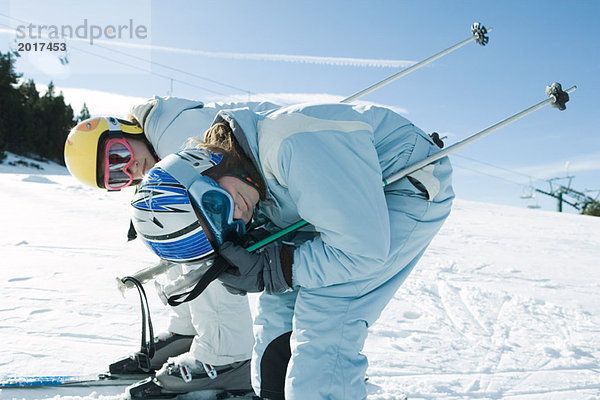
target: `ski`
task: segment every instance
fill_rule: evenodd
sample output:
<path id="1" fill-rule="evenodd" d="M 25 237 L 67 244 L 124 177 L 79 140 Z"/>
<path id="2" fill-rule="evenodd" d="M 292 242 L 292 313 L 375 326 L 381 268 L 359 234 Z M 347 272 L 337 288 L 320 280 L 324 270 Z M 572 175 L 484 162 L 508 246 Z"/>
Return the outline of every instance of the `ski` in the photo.
<path id="1" fill-rule="evenodd" d="M 25 377 L 13 376 L 0 378 L 0 389 L 11 388 L 33 388 L 40 387 L 73 386 L 93 387 L 96 386 L 129 386 L 147 377 L 149 375 L 122 375 L 106 373 L 101 374 L 81 375 L 29 376 Z"/>
<path id="2" fill-rule="evenodd" d="M 185 393 L 175 393 L 169 392 L 139 393 L 135 396 L 131 396 L 129 388 L 153 380 L 147 375 L 122 375 L 106 373 L 94 375 L 64 375 L 30 376 L 21 377 L 17 376 L 5 377 L 0 377 L 0 398 L 16 398 L 31 399 L 38 398 L 36 390 L 43 390 L 44 396 L 56 396 L 61 397 L 65 395 L 82 396 L 87 395 L 89 389 L 96 395 L 118 396 L 122 399 L 137 400 L 153 400 L 172 399 L 178 396 L 193 393 L 201 393 L 217 400 L 235 399 L 240 400 L 251 400 L 256 398 L 253 393 L 242 391 L 230 391 L 214 389 Z M 25 395 L 24 389 L 27 393 L 33 391 L 31 395 Z"/>
<path id="3" fill-rule="evenodd" d="M 187 393 L 170 391 L 163 388 L 157 379 L 152 377 L 149 377 L 128 387 L 125 391 L 125 399 L 130 400 L 152 400 L 171 399 L 181 395 L 192 393 L 214 396 L 215 400 L 236 399 L 242 400 L 245 399 L 255 399 L 256 397 L 252 391 L 248 390 L 207 389 L 188 392 Z"/>

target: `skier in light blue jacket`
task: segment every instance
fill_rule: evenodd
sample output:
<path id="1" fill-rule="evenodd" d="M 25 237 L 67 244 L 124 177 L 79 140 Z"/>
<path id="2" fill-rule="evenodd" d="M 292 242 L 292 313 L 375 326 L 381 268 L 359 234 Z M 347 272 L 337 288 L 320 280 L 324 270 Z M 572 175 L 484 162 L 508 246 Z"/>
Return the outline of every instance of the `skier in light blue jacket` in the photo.
<path id="1" fill-rule="evenodd" d="M 223 110 L 216 117 L 213 128 L 219 126 L 220 134 L 207 133 L 203 146 L 215 151 L 231 138 L 262 178 L 262 182 L 246 182 L 238 175 L 227 172 L 202 172 L 212 178 L 230 195 L 234 217 L 248 223 L 251 218 L 267 221 L 267 228 L 283 228 L 302 219 L 313 225 L 312 232 L 299 233 L 288 241 L 279 241 L 252 254 L 212 228 L 206 230 L 223 239 L 210 241 L 219 255 L 215 263 L 226 263 L 228 269 L 217 278 L 233 293 L 264 292 L 260 297 L 255 322 L 255 343 L 252 362 L 252 382 L 255 392 L 264 399 L 365 399 L 367 394 L 364 378 L 367 367 L 367 357 L 361 353 L 369 326 L 375 322 L 388 302 L 410 273 L 449 214 L 454 195 L 451 184 L 451 167 L 446 157 L 385 187 L 381 182 L 401 169 L 439 151 L 432 138 L 403 117 L 386 108 L 338 104 L 290 106 L 261 114 L 247 109 Z M 198 209 L 189 218 L 198 218 L 210 227 L 212 216 Z M 198 184 L 189 194 L 193 204 L 201 195 Z"/>

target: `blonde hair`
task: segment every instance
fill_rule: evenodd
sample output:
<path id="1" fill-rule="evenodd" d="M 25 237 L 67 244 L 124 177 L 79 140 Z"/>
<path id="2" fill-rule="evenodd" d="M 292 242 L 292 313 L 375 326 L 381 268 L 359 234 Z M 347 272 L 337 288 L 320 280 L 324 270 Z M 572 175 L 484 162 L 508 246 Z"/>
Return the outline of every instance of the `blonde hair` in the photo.
<path id="1" fill-rule="evenodd" d="M 138 127 L 143 128 L 140 123 L 134 116 L 132 113 L 128 113 L 126 117 L 124 118 L 128 121 L 133 123 L 137 125 Z"/>
<path id="2" fill-rule="evenodd" d="M 210 127 L 206 132 L 203 140 L 196 138 L 189 138 L 185 147 L 193 147 L 206 149 L 214 153 L 218 153 L 223 155 L 223 159 L 218 165 L 207 170 L 204 174 L 215 180 L 227 175 L 238 177 L 245 175 L 249 177 L 251 181 L 257 184 L 257 189 L 262 200 L 266 199 L 266 185 L 260 173 L 250 158 L 245 153 L 235 138 L 232 130 L 228 123 L 220 122 Z"/>

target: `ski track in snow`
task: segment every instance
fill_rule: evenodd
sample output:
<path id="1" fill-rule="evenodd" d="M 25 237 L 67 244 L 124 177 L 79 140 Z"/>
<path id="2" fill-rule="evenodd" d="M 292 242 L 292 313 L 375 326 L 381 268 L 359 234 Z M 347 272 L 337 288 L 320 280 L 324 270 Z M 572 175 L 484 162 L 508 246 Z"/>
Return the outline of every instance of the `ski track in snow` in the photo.
<path id="1" fill-rule="evenodd" d="M 372 327 L 364 351 L 369 359 L 368 379 L 369 400 L 399 399 L 405 393 L 411 399 L 516 399 L 521 400 L 566 399 L 600 400 L 600 248 L 600 218 L 530 210 L 456 200 L 452 214 L 416 268 Z M 139 348 L 140 317 L 137 293 L 127 293 L 124 299 L 117 290 L 114 277 L 130 274 L 156 261 L 152 254 L 136 241 L 126 243 L 131 192 L 107 193 L 81 186 L 60 168 L 51 165 L 50 172 L 0 165 L 2 228 L 0 238 L 2 299 L 0 303 L 0 376 L 93 374 L 105 370 L 110 362 Z M 122 398 L 122 388 L 56 389 L 0 390 L 0 399 L 24 398 L 85 399 L 117 400 Z M 156 332 L 164 329 L 169 315 L 150 285 L 147 289 Z M 179 397 L 186 400 L 215 398 L 212 392 Z"/>
<path id="2" fill-rule="evenodd" d="M 600 239 L 599 221 L 584 217 L 457 201 L 452 215 L 410 278 L 400 290 L 371 331 L 371 341 L 365 349 L 370 360 L 369 381 L 377 387 L 369 399 L 388 399 L 386 387 L 396 387 L 413 399 L 600 399 L 600 331 L 597 263 Z M 385 342 L 399 351 L 393 361 L 379 352 Z"/>

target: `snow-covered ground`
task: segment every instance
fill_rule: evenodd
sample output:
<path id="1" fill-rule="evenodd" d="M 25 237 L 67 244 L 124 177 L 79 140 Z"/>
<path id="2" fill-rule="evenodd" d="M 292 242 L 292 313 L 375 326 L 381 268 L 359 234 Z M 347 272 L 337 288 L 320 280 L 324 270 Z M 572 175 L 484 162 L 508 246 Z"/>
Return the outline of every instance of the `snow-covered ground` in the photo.
<path id="1" fill-rule="evenodd" d="M 406 392 L 410 399 L 600 399 L 600 218 L 540 211 L 469 202 L 458 199 L 452 214 L 412 275 L 390 303 L 378 322 L 372 328 L 364 350 L 370 361 L 368 386 L 371 400 L 395 399 Z M 115 277 L 130 274 L 157 261 L 138 241 L 127 242 L 130 190 L 112 194 L 82 186 L 60 166 L 38 163 L 44 170 L 13 163 L 19 159 L 11 155 L 0 167 L 0 266 L 0 377 L 19 375 L 89 374 L 104 371 L 109 363 L 139 347 L 140 316 L 137 293 L 132 291 L 124 299 L 116 288 Z M 64 392 L 48 389 L 6 390 L 0 391 L 0 398 L 121 399 L 117 391 L 84 390 Z M 149 284 L 148 293 L 156 331 L 166 326 L 167 312 Z"/>

